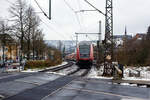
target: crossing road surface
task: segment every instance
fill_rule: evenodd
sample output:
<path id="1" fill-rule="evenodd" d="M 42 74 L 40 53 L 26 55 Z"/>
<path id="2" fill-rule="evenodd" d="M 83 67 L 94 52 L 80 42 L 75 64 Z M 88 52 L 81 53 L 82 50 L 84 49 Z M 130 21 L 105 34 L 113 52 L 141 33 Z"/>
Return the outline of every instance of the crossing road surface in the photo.
<path id="1" fill-rule="evenodd" d="M 99 79 L 88 79 L 72 76 L 63 76 L 45 73 L 37 73 L 35 74 L 31 73 L 27 74 L 23 73 L 18 73 L 20 74 L 14 74 L 6 75 L 6 77 L 3 76 L 5 76 L 4 74 L 0 80 L 0 100 L 150 100 L 150 88 L 135 87 L 119 85 L 117 84 L 112 84 L 112 80 Z"/>

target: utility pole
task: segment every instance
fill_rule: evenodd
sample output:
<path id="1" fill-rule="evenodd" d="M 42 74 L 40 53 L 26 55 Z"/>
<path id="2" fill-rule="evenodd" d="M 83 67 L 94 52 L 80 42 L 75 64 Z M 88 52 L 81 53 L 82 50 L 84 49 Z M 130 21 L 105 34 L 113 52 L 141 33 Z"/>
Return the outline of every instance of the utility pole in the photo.
<path id="1" fill-rule="evenodd" d="M 126 61 L 127 55 L 127 30 L 125 25 L 125 33 L 123 39 L 123 43 L 124 55 L 124 59 L 125 63 L 127 63 L 127 59 Z"/>
<path id="2" fill-rule="evenodd" d="M 97 65 L 97 68 L 100 68 L 100 50 L 101 38 L 101 33 L 102 35 L 101 30 L 101 21 L 99 21 L 99 35 L 98 33 L 99 37 L 98 35 L 99 40 L 97 42 L 97 63 L 96 61 Z"/>
<path id="3" fill-rule="evenodd" d="M 113 72 L 113 68 L 112 64 L 113 58 L 113 44 L 114 46 L 113 41 L 113 3 L 112 1 L 114 0 L 106 0 L 106 10 L 105 25 L 105 36 L 104 45 L 105 49 L 104 56 L 104 74 L 102 75 L 107 76 L 112 76 Z"/>
<path id="4" fill-rule="evenodd" d="M 101 25 L 101 21 L 99 21 L 99 45 L 101 42 L 101 37 L 102 33 L 101 28 L 102 30 Z"/>
<path id="5" fill-rule="evenodd" d="M 5 62 L 5 27 L 3 22 L 2 24 L 2 32 L 3 34 L 2 39 L 2 43 L 3 55 L 2 57 L 3 61 L 3 66 Z"/>
<path id="6" fill-rule="evenodd" d="M 104 49 L 104 71 L 103 76 L 112 76 L 113 72 L 113 68 L 112 64 L 113 58 L 113 44 L 114 46 L 113 41 L 113 3 L 112 1 L 114 0 L 106 0 L 106 13 L 104 13 L 98 9 L 89 2 L 87 0 L 83 0 L 87 3 L 97 11 L 103 15 L 105 16 L 105 34 L 104 47 L 105 51 Z M 94 11 L 92 10 L 82 10 L 82 12 L 85 11 Z M 109 59 L 109 60 L 107 59 L 108 57 Z"/>
<path id="7" fill-rule="evenodd" d="M 78 33 L 74 33 L 76 34 L 76 47 L 77 49 L 78 41 Z"/>
<path id="8" fill-rule="evenodd" d="M 51 21 L 51 0 L 49 0 L 49 18 Z"/>

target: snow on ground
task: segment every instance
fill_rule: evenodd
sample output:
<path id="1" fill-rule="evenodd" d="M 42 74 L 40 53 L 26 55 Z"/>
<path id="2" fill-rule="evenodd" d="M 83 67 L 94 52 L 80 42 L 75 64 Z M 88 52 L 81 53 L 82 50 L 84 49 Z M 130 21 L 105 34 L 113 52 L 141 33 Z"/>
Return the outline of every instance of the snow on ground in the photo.
<path id="1" fill-rule="evenodd" d="M 55 72 L 46 72 L 52 74 L 65 76 L 67 74 Z"/>
<path id="2" fill-rule="evenodd" d="M 22 70 L 23 69 L 21 65 L 20 69 L 19 67 L 14 68 L 12 67 L 0 68 L 0 73 L 5 72 L 18 72 Z"/>
<path id="3" fill-rule="evenodd" d="M 48 72 L 46 73 L 51 73 L 61 75 L 67 75 L 72 72 L 76 71 L 78 68 L 77 66 L 73 65 L 73 66 L 60 70 L 56 72 Z"/>
<path id="4" fill-rule="evenodd" d="M 124 68 L 124 76 L 123 80 L 137 80 L 150 81 L 150 67 L 126 67 L 128 68 Z M 95 67 L 92 67 L 91 71 L 90 72 L 87 76 L 87 78 L 92 78 L 107 79 L 113 79 L 113 77 L 105 77 L 101 76 L 103 71 L 102 69 L 97 70 Z"/>
<path id="5" fill-rule="evenodd" d="M 77 70 L 78 68 L 78 66 L 74 65 L 72 66 L 67 68 L 57 71 L 57 73 L 60 73 L 64 75 L 67 75 Z"/>
<path id="6" fill-rule="evenodd" d="M 87 74 L 87 78 L 93 78 L 106 79 L 112 79 L 114 77 L 106 77 L 100 76 L 103 74 L 103 70 L 101 69 L 98 70 L 94 67 L 92 67 L 88 75 Z"/>
<path id="7" fill-rule="evenodd" d="M 37 72 L 45 69 L 40 69 L 36 68 L 38 69 L 29 69 L 21 71 L 23 72 Z M 50 68 L 44 68 L 46 69 L 50 69 L 54 68 L 65 65 L 69 62 L 62 62 L 62 64 L 54 66 L 48 67 Z"/>
<path id="8" fill-rule="evenodd" d="M 139 80 L 150 81 L 150 67 L 128 67 L 124 69 L 124 78 L 122 79 L 127 80 Z"/>

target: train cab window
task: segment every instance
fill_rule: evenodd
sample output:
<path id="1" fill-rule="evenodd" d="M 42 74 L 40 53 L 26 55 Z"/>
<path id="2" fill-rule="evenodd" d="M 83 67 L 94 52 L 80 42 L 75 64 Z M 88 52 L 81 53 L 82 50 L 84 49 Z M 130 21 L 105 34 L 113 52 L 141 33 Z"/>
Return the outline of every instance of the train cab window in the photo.
<path id="1" fill-rule="evenodd" d="M 80 45 L 79 48 L 81 54 L 89 54 L 90 52 L 90 45 Z"/>

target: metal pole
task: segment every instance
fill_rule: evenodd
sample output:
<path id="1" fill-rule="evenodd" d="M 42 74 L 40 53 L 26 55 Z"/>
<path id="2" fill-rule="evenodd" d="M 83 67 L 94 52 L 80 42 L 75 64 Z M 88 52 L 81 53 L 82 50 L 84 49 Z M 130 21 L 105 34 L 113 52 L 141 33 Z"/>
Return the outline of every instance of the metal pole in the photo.
<path id="1" fill-rule="evenodd" d="M 51 0 L 49 0 L 49 19 L 51 19 Z"/>
<path id="2" fill-rule="evenodd" d="M 112 65 L 113 57 L 113 3 L 112 1 L 114 0 L 106 0 L 106 10 L 105 25 L 105 39 L 104 43 L 105 41 L 104 46 L 105 46 L 104 59 L 104 74 L 102 75 L 107 76 L 112 76 L 113 72 L 112 69 L 113 69 Z M 110 40 L 110 44 L 109 42 Z"/>
<path id="3" fill-rule="evenodd" d="M 99 21 L 99 45 L 101 42 L 101 33 L 102 35 L 101 28 L 101 21 Z"/>
<path id="4" fill-rule="evenodd" d="M 76 47 L 77 49 L 78 41 L 78 34 L 76 32 Z"/>
<path id="5" fill-rule="evenodd" d="M 3 64 L 4 66 L 5 58 L 5 31 L 4 26 L 5 28 L 4 23 L 3 21 L 2 25 L 2 29 L 3 35 L 2 41 L 3 47 L 2 46 L 3 50 Z"/>
<path id="6" fill-rule="evenodd" d="M 100 68 L 100 49 L 101 37 L 101 21 L 99 21 L 99 35 L 98 33 L 99 41 L 97 43 L 97 67 Z"/>
<path id="7" fill-rule="evenodd" d="M 3 64 L 4 66 L 5 56 L 5 50 L 4 52 L 5 48 L 4 43 L 3 44 L 3 57 L 2 55 L 3 59 Z"/>

